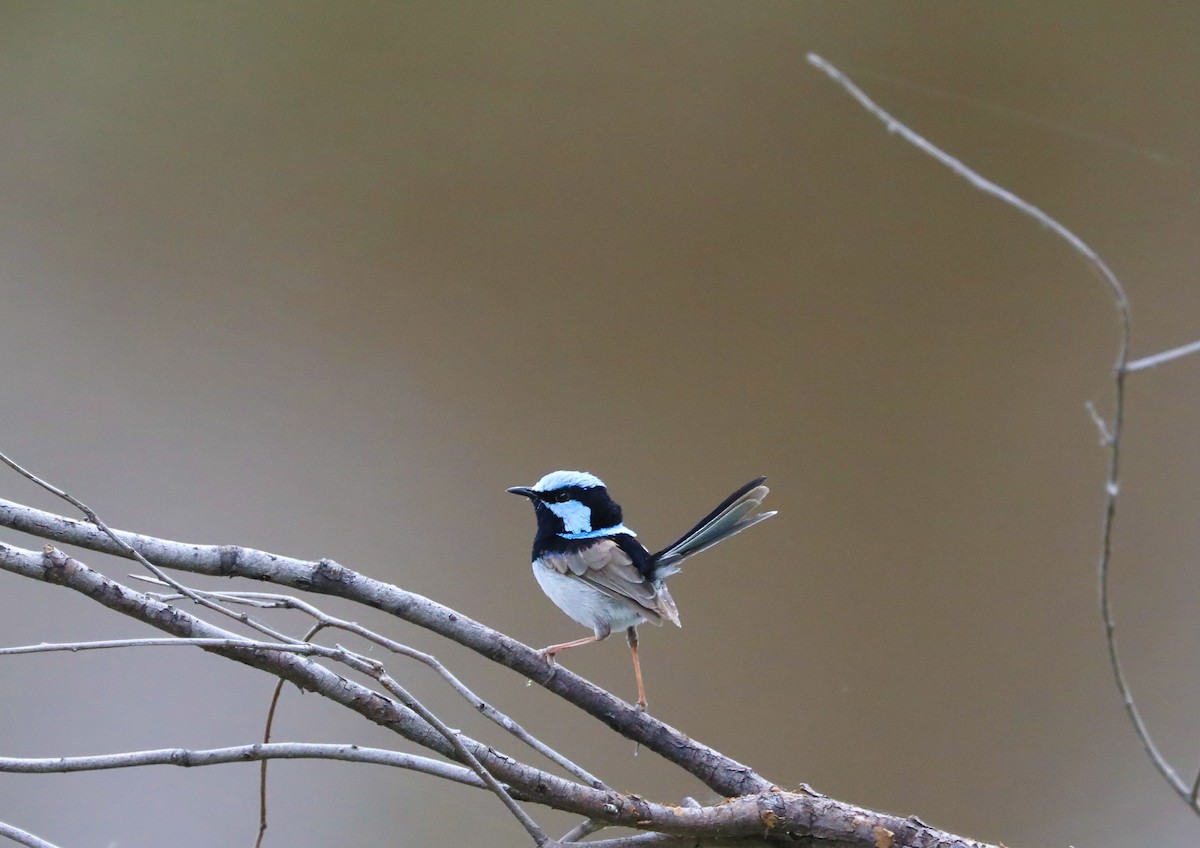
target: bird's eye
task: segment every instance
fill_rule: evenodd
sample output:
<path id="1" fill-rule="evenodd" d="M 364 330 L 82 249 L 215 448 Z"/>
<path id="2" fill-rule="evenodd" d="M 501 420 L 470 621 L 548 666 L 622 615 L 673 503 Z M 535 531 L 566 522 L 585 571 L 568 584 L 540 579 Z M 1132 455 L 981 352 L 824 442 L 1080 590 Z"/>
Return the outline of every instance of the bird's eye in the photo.
<path id="1" fill-rule="evenodd" d="M 556 493 L 555 494 L 553 500 L 558 503 L 562 503 L 570 500 L 570 496 L 569 492 L 565 491 L 561 491 Z"/>

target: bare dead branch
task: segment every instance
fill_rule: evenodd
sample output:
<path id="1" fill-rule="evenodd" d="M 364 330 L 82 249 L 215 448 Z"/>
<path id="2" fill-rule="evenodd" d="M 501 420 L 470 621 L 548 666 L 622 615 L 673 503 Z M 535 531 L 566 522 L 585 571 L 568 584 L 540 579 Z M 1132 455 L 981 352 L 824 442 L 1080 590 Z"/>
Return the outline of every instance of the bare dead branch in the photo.
<path id="1" fill-rule="evenodd" d="M 138 551 L 118 537 L 92 508 L 74 496 L 32 473 L 0 451 L 0 461 L 40 487 L 78 508 L 104 535 L 121 548 L 124 554 L 135 559 L 156 577 L 193 601 L 240 622 L 281 642 L 291 642 L 295 640 L 256 621 L 244 613 L 240 613 L 201 597 L 188 587 L 173 578 L 147 560 Z"/>
<path id="2" fill-rule="evenodd" d="M 198 592 L 203 595 L 233 603 L 245 602 L 297 610 L 315 619 L 321 627 L 335 628 L 347 631 L 398 654 L 415 660 L 434 670 L 460 695 L 484 716 L 581 780 L 597 789 L 609 789 L 607 785 L 597 777 L 533 735 L 513 719 L 479 697 L 432 655 L 415 649 L 384 636 L 357 623 L 331 616 L 315 606 L 293 596 L 270 593 L 222 592 Z M 173 600 L 173 596 L 154 596 L 163 601 Z"/>
<path id="3" fill-rule="evenodd" d="M 581 841 L 585 837 L 606 827 L 608 823 L 590 818 L 582 821 L 561 837 L 559 841 L 563 843 L 568 843 Z"/>
<path id="4" fill-rule="evenodd" d="M 481 779 L 525 829 L 539 848 L 551 841 L 538 824 L 516 803 L 507 790 L 476 757 L 464 741 L 462 734 L 448 727 L 439 717 L 411 695 L 407 690 L 383 671 L 380 665 L 380 673 L 377 679 L 403 703 L 436 729 L 451 744 L 458 755 Z"/>
<path id="5" fill-rule="evenodd" d="M 222 577 L 241 576 L 295 589 L 344 598 L 388 613 L 436 633 L 518 673 L 558 695 L 616 731 L 693 774 L 709 788 L 727 797 L 764 791 L 773 785 L 750 767 L 717 752 L 558 665 L 550 667 L 534 649 L 435 601 L 356 572 L 331 560 L 306 561 L 244 547 L 188 544 L 114 529 L 123 542 L 163 568 Z M 0 526 L 95 551 L 131 559 L 125 549 L 92 525 L 0 498 Z"/>
<path id="6" fill-rule="evenodd" d="M 0 569 L 70 588 L 114 610 L 181 637 L 233 640 L 233 647 L 211 647 L 203 649 L 281 677 L 355 711 L 375 723 L 393 730 L 413 742 L 454 760 L 457 752 L 441 733 L 405 705 L 338 675 L 300 654 L 311 648 L 334 652 L 341 659 L 354 659 L 344 649 L 289 645 L 287 651 L 265 649 L 172 606 L 154 600 L 115 581 L 50 547 L 41 555 L 0 543 Z M 507 782 L 522 786 L 544 784 L 567 796 L 579 785 L 530 767 L 464 736 L 474 756 L 487 762 L 489 769 Z"/>
<path id="7" fill-rule="evenodd" d="M 0 835 L 29 848 L 57 848 L 57 846 L 30 833 L 7 823 L 0 822 Z"/>
<path id="8" fill-rule="evenodd" d="M 36 645 L 0 648 L 0 656 L 68 651 L 72 652 L 139 647 L 167 647 L 190 646 L 209 648 L 227 648 L 264 650 L 325 657 L 343 662 L 376 679 L 400 698 L 402 703 L 438 730 L 454 747 L 460 758 L 466 761 L 476 773 L 482 782 L 498 796 L 540 846 L 549 840 L 540 829 L 508 795 L 507 791 L 496 781 L 462 741 L 459 734 L 449 728 L 385 672 L 381 664 L 349 652 L 339 646 L 333 649 L 306 643 L 265 643 L 243 638 L 192 638 L 158 639 L 137 639 L 102 640 L 66 643 L 45 643 Z"/>
<path id="9" fill-rule="evenodd" d="M 1126 363 L 1124 367 L 1125 373 L 1132 373 L 1152 368 L 1200 352 L 1200 340 L 1159 353 L 1148 356 Z"/>
<path id="10" fill-rule="evenodd" d="M 1130 312 L 1128 298 L 1120 281 L 1098 254 L 1070 230 L 1044 211 L 987 178 L 912 130 L 878 105 L 845 75 L 817 54 L 809 53 L 807 58 L 810 64 L 819 69 L 846 91 L 868 112 L 885 124 L 887 130 L 928 155 L 975 187 L 993 196 L 1031 218 L 1057 235 L 1088 261 L 1101 274 L 1117 304 L 1122 329 L 1121 348 L 1117 363 L 1118 367 L 1124 366 L 1129 332 Z"/>
<path id="11" fill-rule="evenodd" d="M 0 656 L 61 652 L 78 652 L 96 650 L 152 647 L 250 648 L 319 656 L 338 660 L 344 652 L 338 649 L 331 649 L 316 645 L 299 645 L 292 643 L 277 643 L 261 642 L 240 637 L 229 638 L 139 638 L 85 641 L 62 643 L 42 643 L 35 645 L 0 647 Z"/>
<path id="12" fill-rule="evenodd" d="M 321 759 L 378 765 L 418 772 L 476 788 L 485 788 L 479 777 L 465 767 L 421 756 L 385 749 L 365 747 L 349 744 L 289 743 L 252 744 L 200 750 L 170 748 L 89 756 L 34 758 L 0 757 L 0 772 L 22 774 L 67 773 L 165 765 L 185 768 L 280 759 Z"/>
<path id="13" fill-rule="evenodd" d="M 1123 284 L 1098 254 L 1070 229 L 1045 212 L 983 176 L 906 126 L 880 107 L 841 72 L 817 55 L 809 53 L 807 60 L 837 83 L 871 114 L 883 122 L 888 129 L 968 182 L 1034 220 L 1055 234 L 1092 266 L 1106 283 L 1117 313 L 1120 328 L 1114 372 L 1114 409 L 1111 423 L 1105 425 L 1092 406 L 1089 410 L 1097 424 L 1109 452 L 1108 471 L 1104 487 L 1105 496 L 1100 550 L 1097 567 L 1101 611 L 1110 666 L 1122 703 L 1143 748 L 1156 768 L 1172 788 L 1199 814 L 1195 793 L 1200 791 L 1200 774 L 1196 777 L 1195 790 L 1191 792 L 1156 746 L 1135 702 L 1118 655 L 1108 578 L 1112 556 L 1119 482 L 1120 441 L 1124 416 L 1125 378 L 1128 374 L 1200 351 L 1200 341 L 1130 363 L 1128 359 L 1131 340 L 1131 309 Z"/>
<path id="14" fill-rule="evenodd" d="M 458 738 L 516 800 L 531 801 L 625 827 L 683 837 L 702 842 L 719 833 L 722 839 L 803 840 L 829 848 L 845 845 L 860 848 L 877 846 L 877 827 L 889 832 L 894 848 L 986 848 L 983 844 L 932 829 L 911 820 L 874 812 L 828 798 L 771 788 L 706 807 L 682 807 L 652 802 L 638 796 L 602 790 L 563 779 L 534 768 L 459 734 Z M 454 760 L 458 753 L 445 736 L 406 706 L 337 675 L 297 651 L 260 650 L 237 640 L 233 647 L 212 647 L 205 649 L 284 678 L 347 707 L 429 749 Z M 0 569 L 75 590 L 105 606 L 183 638 L 238 639 L 232 635 L 179 609 L 132 590 L 50 547 L 41 555 L 0 543 Z"/>
<path id="15" fill-rule="evenodd" d="M 601 840 L 596 840 L 579 844 L 601 848 L 646 848 L 662 846 L 679 846 L 679 848 L 691 848 L 696 845 L 705 848 L 743 848 L 750 845 L 762 845 L 761 840 L 711 838 L 697 842 L 694 838 L 673 836 L 667 834 L 649 833 L 638 834 Z M 822 842 L 822 848 L 840 848 L 836 843 Z"/>
<path id="16" fill-rule="evenodd" d="M 268 826 L 267 788 L 268 784 L 268 773 L 269 759 L 263 759 L 260 764 L 259 789 L 259 827 L 255 843 L 255 848 L 261 848 Z M 285 682 L 281 677 L 277 682 L 273 689 L 267 712 L 263 735 L 262 744 L 266 745 L 270 743 L 274 719 Z M 303 638 L 303 642 L 309 642 L 324 626 L 318 623 L 310 628 Z"/>

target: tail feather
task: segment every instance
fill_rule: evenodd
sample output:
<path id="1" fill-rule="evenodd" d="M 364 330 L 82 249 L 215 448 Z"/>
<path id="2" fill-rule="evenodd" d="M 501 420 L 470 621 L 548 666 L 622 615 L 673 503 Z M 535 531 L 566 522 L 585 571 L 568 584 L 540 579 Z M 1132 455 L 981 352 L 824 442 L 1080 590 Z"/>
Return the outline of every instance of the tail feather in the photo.
<path id="1" fill-rule="evenodd" d="M 727 538 L 776 514 L 772 511 L 750 515 L 760 507 L 769 490 L 764 484 L 766 477 L 759 477 L 745 484 L 733 493 L 694 527 L 675 542 L 653 556 L 656 577 L 664 577 L 677 571 L 679 562 L 708 548 Z"/>

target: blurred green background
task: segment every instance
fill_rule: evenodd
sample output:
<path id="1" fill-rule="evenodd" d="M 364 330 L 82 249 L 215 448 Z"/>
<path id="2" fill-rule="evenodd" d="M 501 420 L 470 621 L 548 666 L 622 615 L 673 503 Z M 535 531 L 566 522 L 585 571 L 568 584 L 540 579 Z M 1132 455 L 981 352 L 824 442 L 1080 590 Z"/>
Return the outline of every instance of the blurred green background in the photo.
<path id="1" fill-rule="evenodd" d="M 1135 310 L 1135 356 L 1200 337 L 1199 8 L 1193 4 L 788 2 L 750 3 L 7 2 L 0 6 L 0 320 L 4 451 L 90 503 L 111 525 L 189 541 L 243 544 L 303 557 L 324 556 L 435 598 L 535 646 L 585 635 L 541 596 L 529 572 L 530 509 L 502 491 L 564 466 L 600 474 L 648 546 L 667 543 L 746 478 L 768 473 L 779 517 L 694 561 L 671 584 L 685 627 L 642 634 L 652 712 L 788 787 L 805 780 L 827 794 L 1009 846 L 1193 845 L 1200 826 L 1151 769 L 1123 715 L 1106 666 L 1094 577 L 1105 457 L 1083 402 L 1108 406 L 1117 321 L 1102 283 L 1057 240 L 892 138 L 803 59 L 812 50 L 843 68 L 906 122 L 1076 229 L 1125 278 Z M 1200 538 L 1200 360 L 1133 377 L 1113 586 L 1122 648 L 1148 721 L 1168 756 L 1190 777 L 1200 758 L 1200 587 L 1195 578 Z M 273 681 L 200 653 L 152 651 L 10 658 L 0 663 L 0 753 L 38 757 L 256 740 Z M 256 829 L 256 766 L 0 778 L 0 818 L 66 846 L 250 846 Z M 273 765 L 270 845 L 529 843 L 492 797 L 405 773 L 326 763 Z M 535 687 L 398 621 L 321 603 L 436 653 L 483 695 L 618 787 L 670 802 L 704 787 Z M 0 574 L 0 645 L 148 632 L 60 590 Z M 289 688 L 275 738 L 391 745 L 388 735 Z M 396 675 L 455 724 L 520 755 L 423 669 L 393 662 Z M 626 647 L 617 639 L 567 656 L 566 665 L 629 699 L 635 695 Z M 12 473 L 0 476 L 0 496 L 63 511 Z M 87 554 L 84 560 L 119 577 L 134 566 Z M 575 819 L 534 809 L 549 830 L 564 831 Z"/>

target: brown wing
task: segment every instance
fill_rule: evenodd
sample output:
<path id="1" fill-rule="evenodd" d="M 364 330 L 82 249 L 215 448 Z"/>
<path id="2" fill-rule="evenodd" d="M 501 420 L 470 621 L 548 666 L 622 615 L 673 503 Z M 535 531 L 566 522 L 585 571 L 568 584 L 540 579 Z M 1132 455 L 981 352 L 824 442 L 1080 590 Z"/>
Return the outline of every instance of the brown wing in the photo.
<path id="1" fill-rule="evenodd" d="M 543 555 L 542 562 L 560 573 L 573 577 L 603 592 L 611 597 L 629 602 L 656 625 L 664 618 L 679 626 L 679 616 L 672 598 L 664 585 L 655 586 L 640 573 L 628 555 L 612 539 L 601 539 L 593 544 L 575 551 Z"/>

